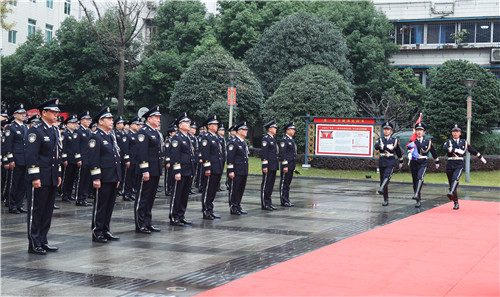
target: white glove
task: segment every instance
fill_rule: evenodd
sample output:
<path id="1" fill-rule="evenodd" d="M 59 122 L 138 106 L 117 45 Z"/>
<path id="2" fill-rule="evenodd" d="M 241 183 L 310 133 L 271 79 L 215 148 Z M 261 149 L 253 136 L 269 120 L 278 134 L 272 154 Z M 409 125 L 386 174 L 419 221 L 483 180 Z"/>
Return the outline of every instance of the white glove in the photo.
<path id="1" fill-rule="evenodd" d="M 481 156 L 480 160 L 481 160 L 482 163 L 486 164 L 487 162 L 485 158 Z"/>
<path id="2" fill-rule="evenodd" d="M 389 150 L 393 150 L 394 149 L 394 145 L 390 144 L 389 144 L 385 147 Z"/>
<path id="3" fill-rule="evenodd" d="M 399 170 L 401 170 L 403 166 L 403 163 L 399 163 Z"/>
<path id="4" fill-rule="evenodd" d="M 455 149 L 455 153 L 457 153 L 461 155 L 463 155 L 465 153 L 464 150 L 460 149 L 456 148 L 458 149 Z"/>
<path id="5" fill-rule="evenodd" d="M 435 164 L 435 168 L 438 169 L 439 169 L 440 165 L 439 164 Z"/>

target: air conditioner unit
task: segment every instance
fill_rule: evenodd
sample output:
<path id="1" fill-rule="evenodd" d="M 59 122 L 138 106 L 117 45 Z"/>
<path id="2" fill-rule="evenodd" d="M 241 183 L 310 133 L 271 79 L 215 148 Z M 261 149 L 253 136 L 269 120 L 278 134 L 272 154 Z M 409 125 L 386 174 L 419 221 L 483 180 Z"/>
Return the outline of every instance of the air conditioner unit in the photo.
<path id="1" fill-rule="evenodd" d="M 490 62 L 493 63 L 500 63 L 500 48 L 493 48 L 491 49 Z"/>

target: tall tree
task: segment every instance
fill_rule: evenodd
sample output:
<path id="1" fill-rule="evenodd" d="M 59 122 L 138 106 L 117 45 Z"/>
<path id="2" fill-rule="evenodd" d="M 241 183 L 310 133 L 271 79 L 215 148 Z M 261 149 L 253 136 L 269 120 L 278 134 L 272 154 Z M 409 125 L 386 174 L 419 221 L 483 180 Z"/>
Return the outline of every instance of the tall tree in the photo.
<path id="1" fill-rule="evenodd" d="M 89 22 L 92 26 L 102 45 L 108 50 L 110 54 L 118 63 L 118 115 L 123 115 L 124 111 L 125 70 L 126 51 L 134 46 L 133 41 L 141 34 L 144 22 L 139 25 L 140 18 L 147 19 L 149 16 L 149 9 L 146 16 L 141 16 L 143 9 L 146 5 L 146 2 L 138 1 L 117 0 L 117 5 L 115 9 L 104 14 L 94 0 L 91 5 L 96 12 L 98 25 L 94 23 L 92 14 L 82 0 L 78 0 Z"/>
<path id="2" fill-rule="evenodd" d="M 8 16 L 12 11 L 12 10 L 9 6 L 10 4 L 11 6 L 13 1 L 5 0 L 1 0 L 0 3 L 0 22 L 1 28 L 7 31 L 11 29 L 15 24 L 16 23 L 8 23 L 6 20 Z"/>

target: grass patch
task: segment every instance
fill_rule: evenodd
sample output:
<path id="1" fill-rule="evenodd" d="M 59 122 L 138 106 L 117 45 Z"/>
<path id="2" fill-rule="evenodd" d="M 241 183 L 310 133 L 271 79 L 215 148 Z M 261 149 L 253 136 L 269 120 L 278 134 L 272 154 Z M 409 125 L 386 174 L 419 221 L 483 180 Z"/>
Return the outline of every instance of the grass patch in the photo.
<path id="1" fill-rule="evenodd" d="M 335 170 L 312 168 L 305 170 L 300 167 L 296 169 L 301 173 L 299 176 L 312 177 L 334 178 L 367 180 L 366 175 L 371 175 L 371 180 L 379 180 L 379 175 L 374 171 L 341 170 Z M 491 186 L 496 187 L 500 187 L 500 171 L 486 171 L 470 172 L 470 183 L 465 183 L 465 172 L 460 180 L 462 185 Z M 425 183 L 448 184 L 446 173 L 425 173 Z M 261 174 L 261 159 L 254 157 L 249 157 L 249 174 Z M 411 174 L 407 172 L 402 173 L 395 171 L 391 180 L 393 181 L 408 182 L 412 182 Z"/>

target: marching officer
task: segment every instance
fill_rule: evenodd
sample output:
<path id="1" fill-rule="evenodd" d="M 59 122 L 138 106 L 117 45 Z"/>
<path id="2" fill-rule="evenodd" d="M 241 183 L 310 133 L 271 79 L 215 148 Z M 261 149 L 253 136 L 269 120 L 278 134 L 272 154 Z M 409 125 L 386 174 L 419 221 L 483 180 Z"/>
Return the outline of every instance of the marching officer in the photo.
<path id="1" fill-rule="evenodd" d="M 417 201 L 415 205 L 416 209 L 421 207 L 421 190 L 423 185 L 423 181 L 426 170 L 428 166 L 428 156 L 429 152 L 430 152 L 435 162 L 435 168 L 438 169 L 439 167 L 439 159 L 431 140 L 423 138 L 425 133 L 426 125 L 423 123 L 416 123 L 415 128 L 417 139 L 413 142 L 410 143 L 406 146 L 411 150 L 415 150 L 416 153 L 410 157 L 411 159 L 410 164 L 410 168 L 412 175 L 414 194 L 415 195 L 411 198 Z"/>
<path id="2" fill-rule="evenodd" d="M 78 169 L 76 159 L 76 142 L 77 135 L 75 131 L 77 124 L 78 119 L 76 115 L 71 115 L 63 122 L 66 128 L 61 134 L 62 144 L 62 160 L 64 168 L 65 168 L 62 181 L 63 185 L 63 194 L 62 201 L 66 201 L 75 200 L 72 196 L 73 188 L 75 182 L 77 178 L 78 173 Z M 86 205 L 80 205 L 83 206 L 88 206 Z"/>
<path id="3" fill-rule="evenodd" d="M 192 179 L 195 174 L 195 161 L 196 163 L 194 148 L 188 133 L 190 126 L 190 120 L 185 112 L 177 118 L 176 123 L 178 130 L 171 140 L 171 146 L 170 150 L 171 154 L 170 159 L 173 168 L 172 173 L 174 175 L 175 181 L 170 207 L 170 224 L 176 226 L 182 226 L 192 224 L 185 217 L 190 187 Z"/>
<path id="4" fill-rule="evenodd" d="M 137 167 L 137 146 L 136 148 L 137 140 L 137 133 L 142 125 L 141 118 L 137 117 L 131 119 L 129 124 L 130 128 L 128 133 L 126 133 L 127 140 L 128 144 L 128 149 L 130 165 L 127 169 L 127 173 L 125 177 L 124 193 L 123 200 L 126 201 L 131 201 L 135 200 L 134 189 L 136 189 L 137 185 L 139 179 L 136 173 Z"/>
<path id="5" fill-rule="evenodd" d="M 5 153 L 7 156 L 9 167 L 10 172 L 11 170 L 11 186 L 9 198 L 9 213 L 18 214 L 21 212 L 26 212 L 23 207 L 24 199 L 26 195 L 26 180 L 25 173 L 26 169 L 25 150 L 25 145 L 24 141 L 28 129 L 24 123 L 26 116 L 26 111 L 23 104 L 19 104 L 13 108 L 14 121 L 6 127 L 5 134 Z"/>
<path id="6" fill-rule="evenodd" d="M 158 129 L 160 125 L 160 115 L 159 106 L 155 105 L 142 116 L 147 120 L 145 124 L 139 131 L 137 135 L 137 156 L 139 171 L 142 175 L 141 186 L 140 184 L 138 196 L 135 202 L 135 218 L 136 232 L 148 234 L 152 232 L 160 232 L 160 229 L 152 225 L 152 209 L 157 191 L 160 177 L 162 174 L 162 138 Z"/>
<path id="7" fill-rule="evenodd" d="M 247 212 L 242 209 L 241 204 L 242 198 L 245 190 L 248 174 L 248 148 L 244 139 L 247 136 L 248 130 L 245 120 L 233 126 L 233 130 L 237 131 L 235 136 L 228 142 L 227 153 L 227 169 L 230 180 L 229 182 L 230 186 L 229 196 L 230 208 L 230 213 L 236 215 L 247 214 Z"/>
<path id="8" fill-rule="evenodd" d="M 295 126 L 293 121 L 284 126 L 285 135 L 281 138 L 280 143 L 280 160 L 281 164 L 280 179 L 280 194 L 281 206 L 290 207 L 295 206 L 290 201 L 289 197 L 290 185 L 292 181 L 294 172 L 296 167 L 297 149 L 296 145 L 293 139 L 295 132 Z"/>
<path id="9" fill-rule="evenodd" d="M 119 240 L 119 238 L 111 233 L 110 228 L 110 223 L 119 185 L 122 178 L 121 174 L 119 149 L 114 136 L 110 133 L 113 128 L 113 116 L 110 111 L 109 107 L 105 107 L 94 117 L 93 121 L 98 123 L 96 131 L 93 132 L 88 142 L 89 150 L 88 154 L 91 172 L 91 176 L 96 193 L 92 221 L 92 240 L 95 242 L 105 243 L 109 240 Z"/>
<path id="10" fill-rule="evenodd" d="M 79 115 L 80 127 L 76 129 L 75 142 L 75 158 L 77 163 L 78 169 L 77 199 L 77 205 L 79 203 L 85 206 L 91 206 L 93 205 L 86 200 L 93 195 L 93 183 L 91 178 L 89 152 L 89 145 L 88 145 L 92 132 L 89 127 L 90 127 L 92 120 L 89 111 L 85 111 Z"/>
<path id="11" fill-rule="evenodd" d="M 28 178 L 31 184 L 28 188 L 28 203 L 27 232 L 29 244 L 28 252 L 43 255 L 47 252 L 55 252 L 59 248 L 48 245 L 47 235 L 50 228 L 57 187 L 61 184 L 61 175 L 60 136 L 58 130 L 54 125 L 57 120 L 57 116 L 60 111 L 58 105 L 60 100 L 55 98 L 43 103 L 37 107 L 41 114 L 41 120 L 30 128 L 26 140 L 26 162 Z"/>
<path id="12" fill-rule="evenodd" d="M 218 121 L 216 115 L 212 115 L 205 121 L 204 126 L 206 126 L 208 131 L 204 135 L 201 141 L 200 150 L 203 162 L 202 165 L 202 185 L 205 185 L 202 189 L 202 205 L 203 219 L 212 220 L 221 218 L 213 212 L 214 205 L 213 204 L 219 185 L 219 184 L 224 167 L 224 154 L 218 135 L 216 134 L 218 129 Z"/>
<path id="13" fill-rule="evenodd" d="M 451 129 L 452 139 L 447 139 L 443 146 L 443 150 L 447 153 L 448 159 L 446 167 L 446 172 L 449 183 L 449 188 L 450 192 L 446 195 L 450 200 L 454 201 L 454 211 L 459 209 L 457 189 L 462 172 L 465 167 L 463 159 L 464 154 L 468 151 L 482 161 L 485 165 L 487 162 L 484 157 L 474 148 L 467 143 L 466 140 L 460 138 L 462 128 L 459 124 L 454 124 Z"/>
<path id="14" fill-rule="evenodd" d="M 399 145 L 398 139 L 391 137 L 394 127 L 392 123 L 388 122 L 384 122 L 383 127 L 382 125 L 384 137 L 379 138 L 375 144 L 375 149 L 380 152 L 379 164 L 380 178 L 380 189 L 376 192 L 380 195 L 383 195 L 384 199 L 383 206 L 388 206 L 388 186 L 394 170 L 394 168 L 396 165 L 396 154 L 399 161 L 399 169 L 401 169 L 403 165 L 403 160 L 402 151 Z"/>
<path id="15" fill-rule="evenodd" d="M 262 147 L 260 152 L 260 156 L 262 163 L 262 168 L 263 176 L 261 186 L 261 206 L 263 210 L 272 211 L 278 209 L 272 205 L 271 197 L 276 177 L 276 173 L 279 167 L 279 152 L 278 145 L 274 138 L 277 131 L 277 125 L 275 120 L 273 120 L 264 125 L 264 126 L 268 133 L 262 138 Z"/>

